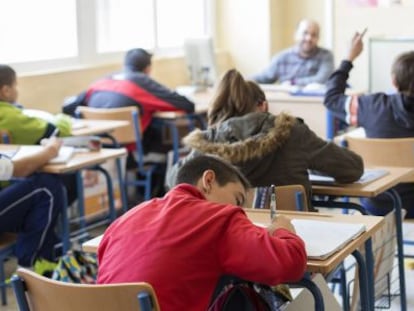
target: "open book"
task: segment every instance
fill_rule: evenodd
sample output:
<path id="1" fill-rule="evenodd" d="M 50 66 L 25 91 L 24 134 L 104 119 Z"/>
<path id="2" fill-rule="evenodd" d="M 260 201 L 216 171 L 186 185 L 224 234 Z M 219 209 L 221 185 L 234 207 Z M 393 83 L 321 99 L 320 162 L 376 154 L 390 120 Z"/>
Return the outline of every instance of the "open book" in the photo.
<path id="1" fill-rule="evenodd" d="M 74 147 L 64 146 L 62 146 L 59 151 L 59 152 L 58 156 L 50 160 L 49 163 L 56 164 L 61 164 L 65 163 L 70 160 L 74 153 L 75 149 Z M 33 154 L 38 152 L 44 148 L 43 146 L 37 145 L 32 145 L 28 146 L 20 146 L 16 153 L 14 154 L 13 159 L 17 159 L 32 155 Z"/>
<path id="2" fill-rule="evenodd" d="M 363 174 L 360 179 L 354 182 L 354 183 L 361 184 L 366 184 L 382 177 L 390 173 L 386 170 L 380 169 L 365 169 Z M 310 173 L 309 176 L 309 180 L 313 183 L 311 184 L 332 185 L 340 185 L 340 183 L 336 182 L 334 178 L 329 176 L 314 174 Z"/>
<path id="3" fill-rule="evenodd" d="M 316 220 L 302 219 L 293 219 L 292 223 L 295 228 L 296 232 L 305 242 L 308 258 L 313 259 L 318 259 L 323 260 L 339 250 L 366 230 L 365 224 L 359 223 L 341 223 Z"/>

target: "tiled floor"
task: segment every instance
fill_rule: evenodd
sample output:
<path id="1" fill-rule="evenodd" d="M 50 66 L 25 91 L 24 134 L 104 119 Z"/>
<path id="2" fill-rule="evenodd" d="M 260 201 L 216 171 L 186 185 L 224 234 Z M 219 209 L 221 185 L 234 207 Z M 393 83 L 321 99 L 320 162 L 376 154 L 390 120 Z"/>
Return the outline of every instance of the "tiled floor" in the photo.
<path id="1" fill-rule="evenodd" d="M 407 259 L 406 262 L 407 262 L 406 269 L 406 277 L 407 299 L 407 311 L 414 311 L 414 291 L 412 290 L 414 287 L 414 259 L 412 259 L 413 265 L 412 269 L 408 268 L 409 264 Z M 8 289 L 8 306 L 0 306 L 0 311 L 17 311 L 16 302 L 11 289 Z M 404 224 L 404 235 L 405 239 L 409 239 L 414 241 L 414 223 L 412 224 Z M 390 308 L 384 309 L 376 309 L 379 310 L 387 310 L 394 311 L 401 310 L 400 305 L 399 298 L 397 297 L 392 300 Z M 16 264 L 14 260 L 12 260 L 6 264 L 7 273 L 11 273 L 16 269 Z M 414 246 L 410 246 L 405 248 L 405 253 L 414 255 Z"/>

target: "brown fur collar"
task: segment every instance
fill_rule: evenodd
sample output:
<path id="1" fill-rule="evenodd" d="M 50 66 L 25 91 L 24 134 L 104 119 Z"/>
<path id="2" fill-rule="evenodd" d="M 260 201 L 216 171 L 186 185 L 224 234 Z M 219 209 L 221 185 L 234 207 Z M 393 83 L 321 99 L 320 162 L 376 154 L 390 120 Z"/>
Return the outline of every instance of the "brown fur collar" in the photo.
<path id="1" fill-rule="evenodd" d="M 286 142 L 290 135 L 291 130 L 297 119 L 284 113 L 275 116 L 264 113 L 252 113 L 243 117 L 238 117 L 232 118 L 224 122 L 215 128 L 203 131 L 197 130 L 192 132 L 183 139 L 184 144 L 189 147 L 203 153 L 208 153 L 217 155 L 233 163 L 245 162 L 253 158 L 262 157 L 277 149 Z M 253 132 L 233 142 L 229 137 L 223 136 L 223 131 L 230 129 L 234 126 L 242 129 L 244 134 L 249 133 L 249 128 L 243 128 L 246 124 L 248 126 L 254 124 L 259 127 L 258 133 Z"/>

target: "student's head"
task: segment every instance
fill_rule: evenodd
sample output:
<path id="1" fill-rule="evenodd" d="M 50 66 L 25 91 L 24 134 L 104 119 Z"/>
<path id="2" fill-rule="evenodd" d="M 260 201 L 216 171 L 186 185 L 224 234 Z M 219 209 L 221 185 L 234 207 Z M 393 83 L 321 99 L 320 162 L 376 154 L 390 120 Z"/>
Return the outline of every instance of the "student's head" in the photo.
<path id="1" fill-rule="evenodd" d="M 218 85 L 216 93 L 214 98 L 210 105 L 210 108 L 208 114 L 208 121 L 209 125 L 214 125 L 236 116 L 242 116 L 248 113 L 258 111 L 267 111 L 267 104 L 265 94 L 255 82 L 251 81 L 246 81 L 240 73 L 236 69 L 231 69 L 225 73 Z"/>
<path id="2" fill-rule="evenodd" d="M 392 66 L 392 76 L 393 82 L 398 91 L 406 95 L 410 96 L 414 96 L 414 51 L 410 51 L 402 54 L 397 57 Z"/>
<path id="3" fill-rule="evenodd" d="M 151 62 L 152 54 L 151 54 L 145 50 L 140 48 L 136 48 L 128 51 L 127 52 L 125 56 L 124 63 L 124 68 L 131 71 L 136 72 L 143 72 L 147 74 L 149 74 L 151 67 Z"/>
<path id="4" fill-rule="evenodd" d="M 318 47 L 319 35 L 320 31 L 318 23 L 315 21 L 307 19 L 304 19 L 299 22 L 295 34 L 295 42 L 297 43 L 301 56 L 308 57 L 313 54 L 314 50 Z"/>
<path id="5" fill-rule="evenodd" d="M 246 198 L 246 191 L 250 186 L 247 180 L 237 168 L 217 157 L 209 155 L 199 155 L 186 162 L 178 171 L 176 180 L 176 184 L 187 183 L 195 186 L 203 193 L 207 200 L 218 203 L 229 204 L 240 206 L 244 205 Z"/>
<path id="6" fill-rule="evenodd" d="M 9 66 L 0 64 L 0 101 L 6 101 L 4 102 L 14 103 L 17 99 L 18 93 L 17 89 L 17 85 L 16 72 Z"/>

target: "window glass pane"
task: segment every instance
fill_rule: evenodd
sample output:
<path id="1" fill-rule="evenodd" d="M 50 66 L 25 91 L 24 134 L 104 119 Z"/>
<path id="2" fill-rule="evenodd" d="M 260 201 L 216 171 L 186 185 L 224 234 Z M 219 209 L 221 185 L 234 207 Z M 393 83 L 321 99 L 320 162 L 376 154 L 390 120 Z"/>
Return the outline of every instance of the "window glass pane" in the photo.
<path id="1" fill-rule="evenodd" d="M 182 46 L 185 38 L 190 38 L 199 37 L 205 35 L 206 30 L 205 23 L 206 14 L 205 11 L 204 0 L 157 0 L 157 19 L 158 41 L 158 47 L 162 48 Z"/>
<path id="2" fill-rule="evenodd" d="M 2 63 L 23 62 L 72 57 L 76 56 L 78 48 L 77 43 L 76 4 L 76 0 L 11 0 L 9 1 L 0 1 L 0 12 L 2 12 L 0 20 L 0 42 L 2 42 L 0 50 L 0 58 Z"/>
<path id="3" fill-rule="evenodd" d="M 107 52 L 122 51 L 135 47 L 150 48 L 154 46 L 154 26 L 153 0 L 97 0 L 97 48 L 99 53 Z"/>

